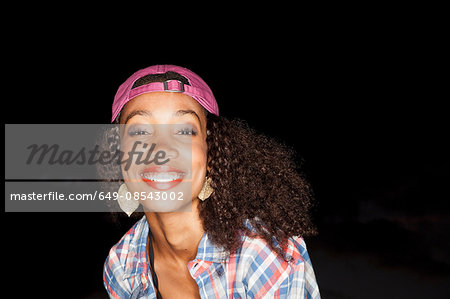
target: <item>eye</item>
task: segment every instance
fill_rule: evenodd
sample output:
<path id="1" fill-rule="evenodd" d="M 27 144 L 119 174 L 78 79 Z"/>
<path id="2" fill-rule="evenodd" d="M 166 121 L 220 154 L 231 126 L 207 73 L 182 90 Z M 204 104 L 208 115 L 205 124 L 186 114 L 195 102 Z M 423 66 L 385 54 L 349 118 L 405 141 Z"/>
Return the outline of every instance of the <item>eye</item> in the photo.
<path id="1" fill-rule="evenodd" d="M 181 129 L 176 132 L 179 135 L 185 135 L 190 136 L 188 135 L 196 136 L 197 134 L 197 133 L 194 129 L 189 127 L 190 128 L 185 128 Z"/>
<path id="2" fill-rule="evenodd" d="M 128 130 L 128 135 L 131 136 L 138 136 L 147 135 L 151 134 L 150 129 L 144 126 L 131 126 Z"/>
<path id="3" fill-rule="evenodd" d="M 147 135 L 148 133 L 148 132 L 140 130 L 141 131 L 133 131 L 129 132 L 130 137 L 131 136 L 140 135 Z"/>

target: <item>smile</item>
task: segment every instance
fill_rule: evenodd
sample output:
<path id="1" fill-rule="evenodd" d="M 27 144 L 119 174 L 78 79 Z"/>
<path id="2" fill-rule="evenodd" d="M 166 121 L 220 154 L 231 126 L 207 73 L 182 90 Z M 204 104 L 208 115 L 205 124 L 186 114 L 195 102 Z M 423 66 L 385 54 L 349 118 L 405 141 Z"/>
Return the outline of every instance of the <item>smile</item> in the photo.
<path id="1" fill-rule="evenodd" d="M 179 184 L 182 181 L 186 174 L 185 172 L 179 169 L 172 167 L 163 165 L 165 166 L 153 166 L 148 168 L 143 171 L 140 175 L 143 181 L 148 185 L 154 189 L 162 191 L 163 190 L 167 190 L 172 188 Z"/>
<path id="2" fill-rule="evenodd" d="M 158 182 L 162 182 L 164 183 L 173 181 L 178 180 L 183 178 L 185 174 L 181 172 L 145 172 L 147 173 L 142 173 L 141 176 L 142 177 L 147 180 Z"/>

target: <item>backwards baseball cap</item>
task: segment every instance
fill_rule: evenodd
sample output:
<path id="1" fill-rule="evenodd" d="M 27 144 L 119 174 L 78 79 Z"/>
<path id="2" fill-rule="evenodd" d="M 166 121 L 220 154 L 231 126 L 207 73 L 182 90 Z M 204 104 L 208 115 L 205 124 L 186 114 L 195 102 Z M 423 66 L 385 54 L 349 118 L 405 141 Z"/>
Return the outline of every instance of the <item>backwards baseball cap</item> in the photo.
<path id="1" fill-rule="evenodd" d="M 112 109 L 112 123 L 116 119 L 124 105 L 132 99 L 142 94 L 153 92 L 180 92 L 192 97 L 209 112 L 219 116 L 218 105 L 212 92 L 208 85 L 195 73 L 183 67 L 172 65 L 155 65 L 139 70 L 132 75 L 122 84 L 121 84 L 114 98 Z M 153 82 L 134 88 L 132 88 L 136 80 L 148 75 L 157 74 L 163 74 L 170 71 L 174 72 L 188 79 L 189 85 L 183 83 L 177 80 L 170 80 L 163 82 Z"/>

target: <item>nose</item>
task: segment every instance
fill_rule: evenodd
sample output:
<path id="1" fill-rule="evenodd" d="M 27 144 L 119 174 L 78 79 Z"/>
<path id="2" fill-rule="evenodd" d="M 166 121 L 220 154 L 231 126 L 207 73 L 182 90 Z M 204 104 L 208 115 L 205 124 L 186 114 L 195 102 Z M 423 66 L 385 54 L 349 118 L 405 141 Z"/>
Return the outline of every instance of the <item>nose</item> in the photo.
<path id="1" fill-rule="evenodd" d="M 155 146 L 154 149 L 155 160 L 156 162 L 159 157 L 160 160 L 165 158 L 166 159 L 174 159 L 178 158 L 179 154 L 179 152 L 172 142 L 166 138 L 159 138 L 153 142 Z"/>

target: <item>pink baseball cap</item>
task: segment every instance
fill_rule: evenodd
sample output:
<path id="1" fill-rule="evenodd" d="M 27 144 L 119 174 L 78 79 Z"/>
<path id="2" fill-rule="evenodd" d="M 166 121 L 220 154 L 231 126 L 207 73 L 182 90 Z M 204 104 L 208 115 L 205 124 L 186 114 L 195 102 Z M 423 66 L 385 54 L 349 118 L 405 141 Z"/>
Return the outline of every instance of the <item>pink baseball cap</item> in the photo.
<path id="1" fill-rule="evenodd" d="M 122 84 L 121 84 L 114 98 L 114 101 L 112 107 L 112 118 L 111 122 L 113 122 L 118 115 L 125 104 L 132 99 L 142 94 L 153 92 L 180 92 L 190 96 L 200 103 L 207 111 L 216 115 L 219 115 L 218 105 L 212 92 L 208 85 L 195 73 L 183 67 L 172 65 L 155 65 L 139 70 L 132 75 Z M 190 85 L 187 85 L 177 80 L 170 80 L 163 82 L 154 82 L 131 89 L 136 80 L 142 77 L 153 74 L 162 74 L 169 71 L 175 72 L 186 78 Z"/>

